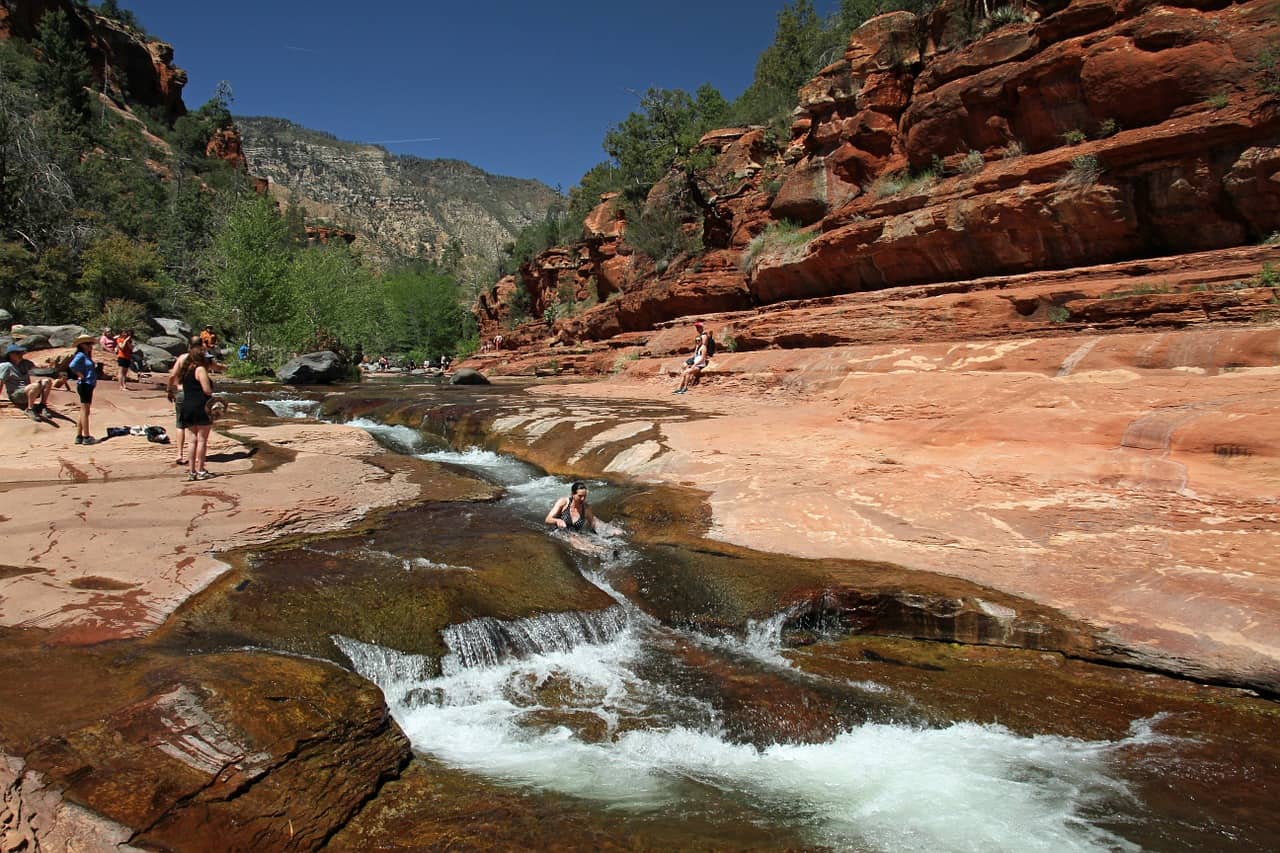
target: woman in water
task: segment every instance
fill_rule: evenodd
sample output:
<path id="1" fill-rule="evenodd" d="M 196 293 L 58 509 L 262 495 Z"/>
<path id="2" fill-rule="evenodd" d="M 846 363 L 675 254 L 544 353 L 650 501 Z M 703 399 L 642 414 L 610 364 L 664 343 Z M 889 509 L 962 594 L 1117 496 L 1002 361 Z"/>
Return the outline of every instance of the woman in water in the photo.
<path id="1" fill-rule="evenodd" d="M 597 522 L 587 502 L 587 488 L 582 482 L 576 482 L 572 484 L 570 495 L 557 500 L 545 519 L 546 524 L 571 532 L 597 532 Z"/>

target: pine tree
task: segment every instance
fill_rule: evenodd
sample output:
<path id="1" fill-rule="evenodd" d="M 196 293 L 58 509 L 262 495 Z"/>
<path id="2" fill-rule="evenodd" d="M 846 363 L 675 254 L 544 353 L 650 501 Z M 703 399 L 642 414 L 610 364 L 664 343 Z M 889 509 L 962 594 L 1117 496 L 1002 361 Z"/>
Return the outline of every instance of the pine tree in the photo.
<path id="1" fill-rule="evenodd" d="M 35 43 L 41 62 L 38 74 L 40 89 L 50 100 L 50 108 L 59 114 L 69 128 L 83 128 L 89 116 L 89 95 L 87 89 L 91 82 L 88 60 L 81 45 L 74 35 L 69 21 L 62 9 L 47 13 L 41 18 Z"/>

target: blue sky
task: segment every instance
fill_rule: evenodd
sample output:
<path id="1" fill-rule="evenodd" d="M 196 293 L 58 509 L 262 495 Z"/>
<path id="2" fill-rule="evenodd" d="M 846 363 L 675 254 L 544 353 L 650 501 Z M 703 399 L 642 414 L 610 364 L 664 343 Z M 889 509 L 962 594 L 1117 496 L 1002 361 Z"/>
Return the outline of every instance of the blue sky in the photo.
<path id="1" fill-rule="evenodd" d="M 355 141 L 420 140 L 386 145 L 398 153 L 464 159 L 494 173 L 537 178 L 566 190 L 592 165 L 606 158 L 600 144 L 607 128 L 637 107 L 636 93 L 652 86 L 689 89 L 709 81 L 732 100 L 749 84 L 757 55 L 771 41 L 777 12 L 785 0 L 649 0 L 645 2 L 530 2 L 353 0 L 121 0 L 149 32 L 175 45 L 175 62 L 190 73 L 184 100 L 193 109 L 208 99 L 219 79 L 232 83 L 237 114 L 278 116 Z M 836 5 L 833 0 L 816 4 L 825 13 Z"/>

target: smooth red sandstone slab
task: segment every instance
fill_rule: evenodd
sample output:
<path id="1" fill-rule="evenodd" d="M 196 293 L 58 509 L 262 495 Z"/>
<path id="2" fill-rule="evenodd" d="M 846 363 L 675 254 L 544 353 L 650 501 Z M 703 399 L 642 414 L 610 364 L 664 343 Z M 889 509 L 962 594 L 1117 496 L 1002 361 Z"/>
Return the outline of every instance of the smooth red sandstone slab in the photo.
<path id="1" fill-rule="evenodd" d="M 226 568 L 213 553 L 294 533 L 337 530 L 377 507 L 413 497 L 419 491 L 406 473 L 392 475 L 361 458 L 379 452 L 376 443 L 362 430 L 321 424 L 285 424 L 263 427 L 236 426 L 235 434 L 259 443 L 259 450 L 215 433 L 210 445 L 210 468 L 220 476 L 204 482 L 187 482 L 184 470 L 173 463 L 177 448 L 149 443 L 142 437 L 120 437 L 88 448 L 73 445 L 74 421 L 58 420 L 58 426 L 37 425 L 9 406 L 0 407 L 0 489 L 6 493 L 5 508 L 0 514 L 0 541 L 5 542 L 0 577 L 0 625 L 49 629 L 52 642 L 85 643 L 150 633 L 183 600 L 206 586 Z M 94 432 L 101 437 L 108 425 L 161 424 L 172 432 L 173 409 L 159 390 L 122 391 L 106 380 L 98 388 L 93 407 Z M 74 417 L 73 396 L 56 391 L 50 407 Z"/>
<path id="2" fill-rule="evenodd" d="M 808 556 L 881 560 L 966 578 L 1042 602 L 1099 626 L 1153 665 L 1203 678 L 1225 678 L 1280 689 L 1280 497 L 1280 432 L 1274 414 L 1280 404 L 1280 332 L 1273 327 L 929 344 L 925 343 L 723 354 L 703 385 L 679 400 L 708 419 L 661 424 L 663 453 L 630 471 L 634 475 L 707 489 L 717 538 L 759 549 Z M 540 390 L 558 397 L 609 396 L 669 399 L 673 359 L 634 361 L 612 382 Z"/>

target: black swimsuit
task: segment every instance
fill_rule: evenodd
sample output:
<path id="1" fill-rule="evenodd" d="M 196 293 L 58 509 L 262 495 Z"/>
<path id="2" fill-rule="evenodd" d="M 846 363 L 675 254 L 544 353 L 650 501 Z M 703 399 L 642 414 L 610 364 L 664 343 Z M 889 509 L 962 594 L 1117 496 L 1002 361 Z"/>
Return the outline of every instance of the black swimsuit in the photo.
<path id="1" fill-rule="evenodd" d="M 588 523 L 588 519 L 585 508 L 576 522 L 572 520 L 571 505 L 566 505 L 562 512 L 561 519 L 566 523 L 566 528 L 580 533 Z"/>

